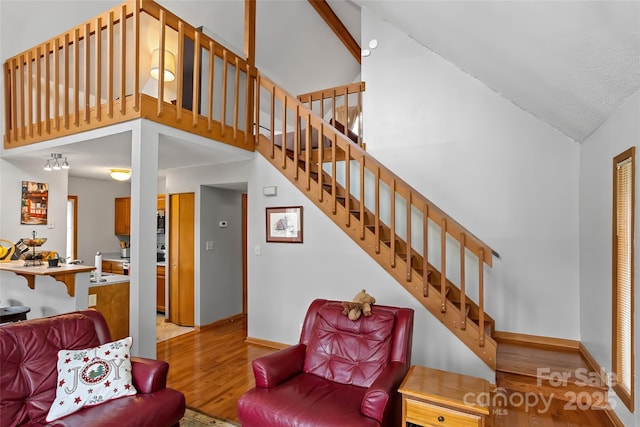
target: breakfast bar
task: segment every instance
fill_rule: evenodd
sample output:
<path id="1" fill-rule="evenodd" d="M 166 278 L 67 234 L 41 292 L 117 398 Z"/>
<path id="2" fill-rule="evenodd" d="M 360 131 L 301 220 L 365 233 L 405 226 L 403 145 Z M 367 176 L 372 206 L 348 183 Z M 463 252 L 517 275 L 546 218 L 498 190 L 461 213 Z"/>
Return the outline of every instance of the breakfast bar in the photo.
<path id="1" fill-rule="evenodd" d="M 65 284 L 69 296 L 74 297 L 75 293 L 76 274 L 89 272 L 95 269 L 95 266 L 90 266 L 67 264 L 60 264 L 55 267 L 50 267 L 46 264 L 42 265 L 33 265 L 25 266 L 24 260 L 17 260 L 4 263 L 0 263 L 0 271 L 7 271 L 26 278 L 28 288 L 35 289 L 36 276 L 49 276 L 56 280 Z"/>

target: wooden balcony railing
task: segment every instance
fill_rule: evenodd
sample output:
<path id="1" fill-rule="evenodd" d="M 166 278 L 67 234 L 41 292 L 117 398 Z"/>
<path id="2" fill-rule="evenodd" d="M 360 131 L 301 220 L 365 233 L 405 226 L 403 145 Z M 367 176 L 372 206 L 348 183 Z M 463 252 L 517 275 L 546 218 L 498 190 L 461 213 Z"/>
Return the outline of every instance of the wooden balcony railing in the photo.
<path id="1" fill-rule="evenodd" d="M 255 72 L 245 60 L 154 2 L 146 0 L 137 0 L 124 3 L 48 41 L 8 59 L 4 64 L 5 98 L 5 148 L 21 146 L 138 118 L 144 118 L 246 149 L 253 150 L 253 111 L 248 111 L 250 104 L 247 100 L 252 96 Z M 159 49 L 160 76 L 164 75 L 165 55 L 174 55 L 176 64 L 173 82 L 153 79 L 149 74 L 152 52 Z"/>
<path id="2" fill-rule="evenodd" d="M 495 342 L 490 336 L 492 320 L 486 316 L 484 304 L 484 268 L 492 265 L 492 249 L 396 175 L 308 108 L 264 76 L 258 74 L 256 103 L 267 123 L 258 123 L 260 131 L 257 149 L 279 169 L 337 224 L 341 227 L 426 307 L 437 316 L 491 367 L 495 368 Z"/>
<path id="3" fill-rule="evenodd" d="M 363 131 L 362 100 L 362 94 L 365 90 L 365 82 L 359 82 L 347 85 L 330 88 L 299 95 L 296 98 L 310 110 L 327 121 L 338 130 L 360 146 L 365 147 L 362 139 Z"/>

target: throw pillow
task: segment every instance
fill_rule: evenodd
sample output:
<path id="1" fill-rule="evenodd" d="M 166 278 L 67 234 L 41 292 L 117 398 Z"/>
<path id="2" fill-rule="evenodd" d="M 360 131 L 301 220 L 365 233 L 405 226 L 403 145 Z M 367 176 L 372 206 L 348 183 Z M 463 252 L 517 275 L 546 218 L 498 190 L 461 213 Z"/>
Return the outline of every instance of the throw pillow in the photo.
<path id="1" fill-rule="evenodd" d="M 56 397 L 45 420 L 50 422 L 79 410 L 85 406 L 93 406 L 120 397 L 133 395 L 137 392 L 133 385 L 132 379 L 130 353 L 132 338 L 128 337 L 120 340 L 104 344 L 94 348 L 78 350 L 62 350 L 58 351 Z"/>

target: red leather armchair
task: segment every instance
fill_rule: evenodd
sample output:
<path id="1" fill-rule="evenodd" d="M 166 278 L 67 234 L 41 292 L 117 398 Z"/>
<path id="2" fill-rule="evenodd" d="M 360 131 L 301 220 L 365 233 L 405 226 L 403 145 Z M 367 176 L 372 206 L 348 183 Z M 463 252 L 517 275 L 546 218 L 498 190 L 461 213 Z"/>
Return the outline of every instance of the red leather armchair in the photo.
<path id="1" fill-rule="evenodd" d="M 401 424 L 401 399 L 397 390 L 410 366 L 414 313 L 412 309 L 375 305 L 371 316 L 352 321 L 342 314 L 341 302 L 318 299 L 312 302 L 307 312 L 298 344 L 253 361 L 256 387 L 245 393 L 238 402 L 238 414 L 243 427 L 310 426 L 397 426 Z"/>

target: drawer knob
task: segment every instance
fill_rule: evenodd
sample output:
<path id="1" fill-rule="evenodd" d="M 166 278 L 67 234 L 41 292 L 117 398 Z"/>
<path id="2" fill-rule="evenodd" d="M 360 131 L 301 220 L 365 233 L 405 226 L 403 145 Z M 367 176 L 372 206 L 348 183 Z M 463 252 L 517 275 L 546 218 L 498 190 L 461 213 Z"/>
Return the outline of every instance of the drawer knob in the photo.
<path id="1" fill-rule="evenodd" d="M 441 415 L 439 416 L 438 417 L 438 421 L 440 422 L 444 422 L 445 418 Z"/>

